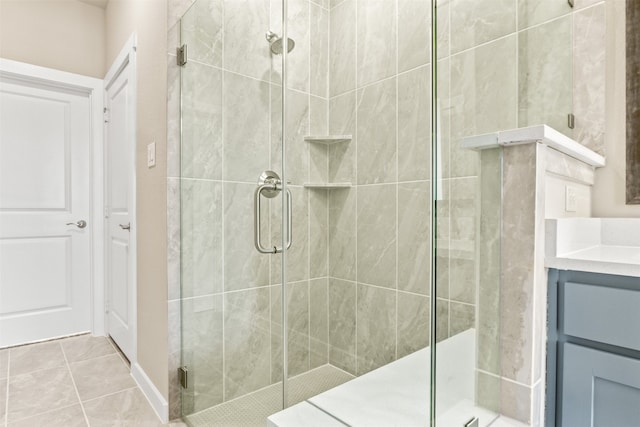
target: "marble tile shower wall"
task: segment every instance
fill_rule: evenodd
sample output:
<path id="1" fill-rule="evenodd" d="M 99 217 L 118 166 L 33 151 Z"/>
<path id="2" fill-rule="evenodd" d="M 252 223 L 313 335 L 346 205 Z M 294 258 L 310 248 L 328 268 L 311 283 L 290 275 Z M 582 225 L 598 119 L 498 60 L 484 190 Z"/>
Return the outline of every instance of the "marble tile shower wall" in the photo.
<path id="1" fill-rule="evenodd" d="M 430 97 L 429 1 L 330 0 L 329 76 L 329 134 L 350 134 L 354 138 L 347 144 L 330 146 L 327 151 L 328 167 L 323 180 L 330 182 L 350 182 L 354 185 L 348 189 L 330 190 L 328 195 L 329 217 L 329 362 L 353 374 L 360 375 L 428 345 L 429 335 L 430 191 Z M 460 303 L 461 311 L 473 311 L 473 305 Z M 448 300 L 443 306 L 449 308 Z"/>

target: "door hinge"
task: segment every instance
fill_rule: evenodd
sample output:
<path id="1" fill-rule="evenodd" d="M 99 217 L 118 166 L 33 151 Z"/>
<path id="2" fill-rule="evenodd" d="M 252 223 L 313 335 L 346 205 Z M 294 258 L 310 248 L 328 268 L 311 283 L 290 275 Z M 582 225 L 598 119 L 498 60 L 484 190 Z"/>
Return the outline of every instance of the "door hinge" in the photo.
<path id="1" fill-rule="evenodd" d="M 109 122 L 109 109 L 105 107 L 104 106 L 103 113 L 104 122 L 107 123 Z"/>
<path id="2" fill-rule="evenodd" d="M 177 57 L 177 65 L 180 66 L 184 66 L 187 62 L 187 46 L 188 45 L 184 44 L 182 46 L 178 47 L 176 51 Z"/>
<path id="3" fill-rule="evenodd" d="M 570 113 L 568 115 L 568 128 L 570 129 L 574 129 L 575 127 L 575 118 L 574 114 Z"/>
<path id="4" fill-rule="evenodd" d="M 187 389 L 188 387 L 188 371 L 187 366 L 183 366 L 178 368 L 179 381 L 182 388 Z"/>

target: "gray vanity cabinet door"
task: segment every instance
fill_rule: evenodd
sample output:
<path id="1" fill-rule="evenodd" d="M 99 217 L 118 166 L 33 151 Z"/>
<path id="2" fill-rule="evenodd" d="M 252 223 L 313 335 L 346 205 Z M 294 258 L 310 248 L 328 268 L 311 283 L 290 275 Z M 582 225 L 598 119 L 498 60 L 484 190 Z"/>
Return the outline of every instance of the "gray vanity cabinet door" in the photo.
<path id="1" fill-rule="evenodd" d="M 633 427 L 640 426 L 640 360 L 591 349 L 566 342 L 563 346 L 562 367 L 562 402 L 561 427 Z"/>

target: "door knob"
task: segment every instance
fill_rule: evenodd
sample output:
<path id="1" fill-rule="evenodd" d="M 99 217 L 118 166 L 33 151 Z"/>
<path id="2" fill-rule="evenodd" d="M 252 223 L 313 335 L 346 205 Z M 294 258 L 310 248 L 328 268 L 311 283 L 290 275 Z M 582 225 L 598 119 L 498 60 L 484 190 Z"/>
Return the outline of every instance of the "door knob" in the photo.
<path id="1" fill-rule="evenodd" d="M 125 224 L 127 225 L 123 224 L 119 224 L 120 228 L 124 230 L 130 230 L 130 223 Z"/>
<path id="2" fill-rule="evenodd" d="M 87 222 L 83 220 L 78 220 L 80 221 L 68 223 L 65 225 L 74 225 L 79 228 L 82 229 L 86 227 L 87 223 Z"/>

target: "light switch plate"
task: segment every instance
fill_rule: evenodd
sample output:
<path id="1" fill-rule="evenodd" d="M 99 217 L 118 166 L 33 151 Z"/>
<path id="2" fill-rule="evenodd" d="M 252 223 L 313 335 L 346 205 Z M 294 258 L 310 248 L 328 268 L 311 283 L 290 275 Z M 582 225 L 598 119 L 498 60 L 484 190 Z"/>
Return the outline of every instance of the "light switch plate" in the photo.
<path id="1" fill-rule="evenodd" d="M 147 164 L 149 168 L 154 167 L 156 163 L 156 144 L 157 143 L 153 142 L 147 145 Z"/>
<path id="2" fill-rule="evenodd" d="M 571 186 L 566 186 L 565 207 L 565 212 L 577 212 L 577 192 L 575 187 Z"/>

